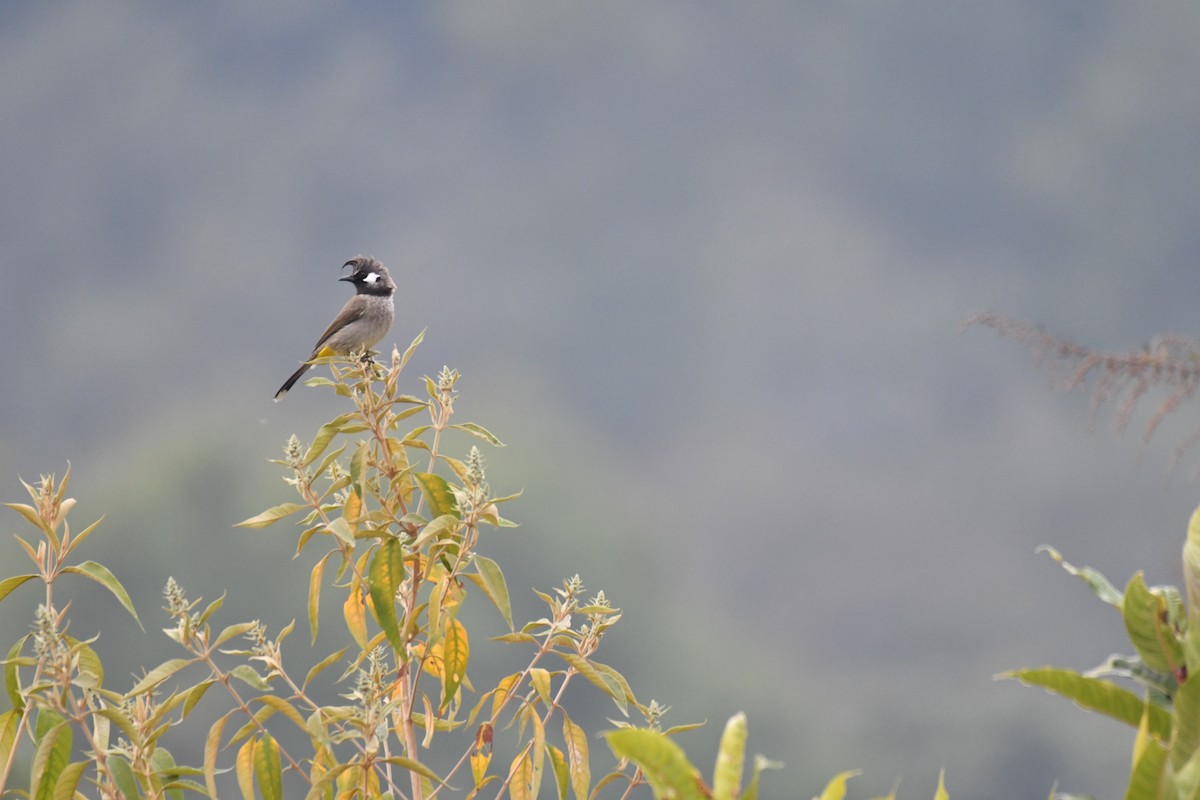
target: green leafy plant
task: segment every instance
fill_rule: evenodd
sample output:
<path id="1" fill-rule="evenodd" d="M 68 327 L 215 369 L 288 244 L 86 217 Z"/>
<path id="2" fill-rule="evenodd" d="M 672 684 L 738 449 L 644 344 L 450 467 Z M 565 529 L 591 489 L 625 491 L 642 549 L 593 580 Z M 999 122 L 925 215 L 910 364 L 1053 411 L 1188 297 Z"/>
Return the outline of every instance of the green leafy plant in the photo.
<path id="1" fill-rule="evenodd" d="M 1110 657 L 1105 663 L 1088 672 L 1052 667 L 1016 670 L 1002 675 L 1065 697 L 1084 708 L 1116 719 L 1135 729 L 1131 774 L 1125 796 L 1131 800 L 1200 799 L 1200 682 L 1191 677 L 1200 669 L 1200 508 L 1192 515 L 1183 551 L 1185 593 L 1172 586 L 1147 586 L 1142 572 L 1134 574 L 1122 592 L 1095 569 L 1068 564 L 1054 548 L 1042 548 L 1068 572 L 1084 581 L 1097 597 L 1121 613 L 1134 653 Z"/>
<path id="2" fill-rule="evenodd" d="M 1191 517 L 1183 550 L 1184 592 L 1173 586 L 1148 586 L 1141 571 L 1132 576 L 1122 591 L 1095 569 L 1070 565 L 1053 547 L 1042 548 L 1069 573 L 1083 580 L 1097 597 L 1121 613 L 1133 654 L 1112 656 L 1103 664 L 1087 672 L 1051 667 L 1017 670 L 1000 675 L 1067 697 L 1080 706 L 1124 722 L 1135 729 L 1131 774 L 1125 796 L 1136 800 L 1200 798 L 1200 685 L 1194 677 L 1200 669 L 1200 508 Z M 1142 441 L 1149 441 L 1166 417 L 1194 398 L 1200 383 L 1200 340 L 1176 334 L 1162 334 L 1143 348 L 1107 353 L 1050 333 L 1031 323 L 990 312 L 970 317 L 963 326 L 982 325 L 1033 350 L 1040 364 L 1045 362 L 1062 375 L 1065 389 L 1091 386 L 1092 410 L 1116 401 L 1115 428 L 1124 429 L 1135 410 L 1154 391 L 1164 394 L 1146 423 Z M 1175 460 L 1200 443 L 1200 433 L 1192 432 L 1175 449 Z"/>
<path id="3" fill-rule="evenodd" d="M 502 442 L 482 426 L 453 419 L 459 374 L 449 368 L 422 380 L 424 396 L 404 395 L 397 386 L 420 337 L 384 367 L 362 357 L 326 359 L 333 375 L 307 381 L 349 401 L 350 409 L 321 427 L 307 445 L 292 436 L 279 463 L 296 496 L 238 524 L 253 531 L 293 520 L 299 531 L 286 557 L 314 547 L 324 549 L 308 577 L 307 623 L 311 648 L 316 646 L 321 603 L 340 605 L 348 645 L 323 655 L 302 677 L 292 670 L 285 642 L 295 623 L 272 634 L 257 620 L 218 624 L 224 596 L 202 606 L 172 577 L 165 582 L 165 608 L 178 655 L 148 669 L 130 686 L 115 689 L 91 643 L 68 635 L 68 604 L 54 591 L 63 575 L 75 575 L 100 583 L 136 618 L 131 600 L 113 573 L 96 562 L 71 560 L 99 523 L 72 535 L 66 518 L 75 501 L 65 496 L 68 480 L 46 476 L 28 490 L 33 504 L 9 504 L 38 535 L 18 538 L 36 571 L 0 580 L 0 599 L 38 579 L 45 589 L 30 632 L 13 645 L 3 663 L 8 709 L 0 713 L 0 795 L 13 790 L 14 765 L 28 758 L 30 798 L 74 798 L 90 785 L 101 798 L 180 798 L 186 793 L 214 797 L 228 773 L 244 798 L 298 796 L 310 798 L 432 798 L 447 794 L 534 799 L 547 783 L 558 798 L 632 797 L 637 786 L 663 797 L 756 798 L 765 760 L 756 758 L 747 787 L 742 788 L 746 718 L 729 720 L 710 790 L 673 739 L 695 725 L 662 728 L 664 705 L 640 702 L 622 673 L 596 658 L 605 635 L 622 616 L 601 590 L 590 596 L 577 575 L 539 596 L 545 615 L 517 627 L 502 567 L 476 550 L 481 537 L 515 526 L 499 510 L 518 495 L 494 496 L 477 445 L 457 459 L 445 450 L 451 435 L 498 448 Z M 478 600 L 495 608 L 500 641 L 525 650 L 525 665 L 486 688 L 472 685 L 472 632 L 460 611 Z M 590 728 L 567 713 L 563 694 L 578 683 L 609 697 L 620 715 L 606 739 L 617 761 L 594 780 Z M 167 743 L 201 707 L 217 718 L 205 731 L 202 764 L 178 765 Z M 342 703 L 321 702 L 320 686 L 340 687 Z M 512 755 L 493 765 L 494 743 Z M 439 773 L 429 763 L 436 761 L 452 764 Z"/>

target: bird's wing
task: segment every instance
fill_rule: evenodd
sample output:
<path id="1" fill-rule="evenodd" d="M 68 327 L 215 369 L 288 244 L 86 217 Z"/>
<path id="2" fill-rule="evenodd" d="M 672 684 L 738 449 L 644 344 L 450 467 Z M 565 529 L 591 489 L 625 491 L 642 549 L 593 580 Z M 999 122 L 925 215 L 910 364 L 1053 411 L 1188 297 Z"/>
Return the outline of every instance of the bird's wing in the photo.
<path id="1" fill-rule="evenodd" d="M 360 301 L 360 296 L 357 295 L 349 301 L 321 336 L 314 347 L 313 353 L 314 357 L 318 354 L 324 344 L 338 331 L 355 321 L 363 317 L 366 310 L 366 303 Z"/>

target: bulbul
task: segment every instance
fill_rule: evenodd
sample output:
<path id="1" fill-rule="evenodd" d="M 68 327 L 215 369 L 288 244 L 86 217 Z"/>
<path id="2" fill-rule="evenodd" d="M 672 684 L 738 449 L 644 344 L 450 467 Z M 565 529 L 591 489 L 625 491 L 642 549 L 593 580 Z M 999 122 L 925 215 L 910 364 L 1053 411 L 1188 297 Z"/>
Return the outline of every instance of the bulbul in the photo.
<path id="1" fill-rule="evenodd" d="M 291 375 L 274 396 L 277 403 L 311 366 L 312 360 L 336 354 L 341 355 L 369 349 L 384 337 L 392 323 L 394 314 L 393 295 L 395 286 L 384 266 L 373 257 L 359 256 L 342 265 L 353 269 L 352 273 L 339 279 L 353 283 L 356 292 L 318 340 L 309 358 Z"/>

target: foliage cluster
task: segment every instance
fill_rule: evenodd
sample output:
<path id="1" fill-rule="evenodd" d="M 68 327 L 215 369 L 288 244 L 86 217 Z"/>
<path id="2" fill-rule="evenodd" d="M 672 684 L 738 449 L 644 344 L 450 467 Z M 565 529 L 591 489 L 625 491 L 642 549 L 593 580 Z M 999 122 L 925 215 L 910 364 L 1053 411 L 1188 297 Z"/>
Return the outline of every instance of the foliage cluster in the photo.
<path id="1" fill-rule="evenodd" d="M 424 397 L 402 394 L 397 384 L 421 336 L 403 354 L 393 351 L 389 367 L 363 357 L 325 359 L 334 377 L 308 380 L 350 401 L 352 409 L 322 426 L 307 446 L 292 436 L 279 463 L 299 499 L 275 506 L 238 524 L 253 530 L 294 518 L 300 528 L 294 553 L 317 545 L 325 550 L 310 572 L 306 615 L 312 647 L 317 643 L 319 609 L 335 594 L 348 644 L 323 656 L 302 676 L 296 675 L 284 650 L 294 622 L 273 635 L 257 620 L 218 624 L 223 597 L 201 607 L 173 577 L 165 585 L 166 632 L 181 654 L 149 669 L 127 688 L 113 688 L 93 643 L 68 634 L 68 609 L 56 590 L 63 575 L 79 575 L 103 585 L 137 619 L 132 601 L 115 574 L 94 561 L 75 561 L 77 549 L 96 531 L 99 520 L 75 534 L 66 520 L 75 502 L 66 495 L 70 474 L 25 485 L 32 503 L 8 503 L 37 534 L 16 536 L 36 570 L 0 579 L 0 601 L 28 582 L 41 582 L 44 592 L 30 632 L 10 647 L 3 663 L 7 709 L 0 712 L 0 796 L 15 791 L 38 800 L 81 798 L 89 786 L 102 798 L 181 798 L 187 793 L 216 798 L 220 782 L 233 779 L 245 798 L 432 798 L 450 794 L 533 800 L 546 782 L 559 800 L 633 796 L 643 786 L 661 797 L 755 800 L 762 770 L 773 765 L 759 756 L 744 777 L 745 717 L 738 713 L 727 724 L 709 785 L 672 737 L 695 726 L 662 727 L 665 706 L 639 702 L 625 677 L 595 657 L 603 638 L 621 616 L 602 591 L 588 597 L 578 575 L 539 595 L 546 615 L 516 627 L 503 570 L 475 547 L 486 531 L 514 526 L 499 511 L 514 496 L 493 496 L 477 446 L 460 459 L 445 453 L 443 436 L 453 430 L 495 447 L 503 444 L 481 425 L 453 421 L 459 374 L 449 368 L 423 380 Z M 525 667 L 480 690 L 469 679 L 473 636 L 459 612 L 471 598 L 484 598 L 504 622 L 498 639 L 526 650 Z M 620 715 L 604 736 L 615 760 L 594 778 L 592 736 L 563 706 L 564 692 L 573 684 L 589 686 L 611 699 Z M 201 708 L 217 717 L 205 733 L 202 764 L 179 764 L 169 748 L 172 731 Z M 320 702 L 316 686 L 333 683 L 341 691 L 339 704 Z M 429 764 L 434 749 L 454 765 L 439 774 Z M 494 742 L 513 754 L 504 765 L 492 764 Z M 28 787 L 15 789 L 19 763 L 28 767 Z M 414 416 L 422 422 L 409 430 L 401 426 Z"/>
<path id="2" fill-rule="evenodd" d="M 1173 586 L 1148 586 L 1141 571 L 1133 575 L 1122 592 L 1094 568 L 1072 566 L 1053 547 L 1042 548 L 1067 571 L 1085 581 L 1097 597 L 1120 612 L 1134 653 L 1111 656 L 1105 663 L 1085 673 L 1054 667 L 1014 670 L 1003 675 L 1069 698 L 1082 707 L 1117 719 L 1135 728 L 1131 774 L 1124 796 L 1130 800 L 1200 800 L 1200 682 L 1194 676 L 1200 673 L 1200 512 L 1198 508 L 1190 520 L 1183 550 L 1184 592 Z M 1065 374 L 1064 387 L 1070 389 L 1091 385 L 1093 411 L 1110 402 L 1118 403 L 1114 421 L 1118 431 L 1126 426 L 1137 406 L 1156 388 L 1166 393 L 1146 423 L 1143 441 L 1149 441 L 1165 418 L 1194 396 L 1200 385 L 1200 340 L 1176 334 L 1158 335 L 1147 347 L 1119 352 L 1104 352 L 1047 332 L 1035 324 L 989 312 L 973 315 L 964 326 L 981 325 L 1030 348 L 1040 361 Z M 1193 432 L 1175 450 L 1176 459 L 1200 442 L 1200 431 Z"/>
<path id="3" fill-rule="evenodd" d="M 1183 552 L 1185 592 L 1173 586 L 1147 586 L 1142 572 L 1134 573 L 1122 592 L 1094 568 L 1071 566 L 1053 547 L 1042 548 L 1067 571 L 1083 580 L 1097 597 L 1120 612 L 1134 653 L 1110 656 L 1105 663 L 1085 673 L 1054 667 L 1016 670 L 1002 675 L 1067 697 L 1082 707 L 1124 722 L 1136 730 L 1132 756 L 1132 773 L 1124 796 L 1130 800 L 1200 800 L 1200 681 L 1189 677 L 1200 673 L 1200 509 L 1196 510 L 1189 524 Z M 1121 684 L 1132 684 L 1140 691 L 1132 691 Z"/>

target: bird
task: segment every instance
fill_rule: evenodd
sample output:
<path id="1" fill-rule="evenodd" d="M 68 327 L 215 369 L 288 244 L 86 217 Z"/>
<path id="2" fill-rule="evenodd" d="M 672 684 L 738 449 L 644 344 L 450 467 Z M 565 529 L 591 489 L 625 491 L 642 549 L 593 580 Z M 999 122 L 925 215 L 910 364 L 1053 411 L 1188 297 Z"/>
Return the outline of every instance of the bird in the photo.
<path id="1" fill-rule="evenodd" d="M 273 397 L 277 403 L 312 365 L 312 361 L 318 358 L 367 350 L 381 340 L 391 326 L 394 314 L 393 296 L 395 285 L 384 266 L 373 257 L 360 255 L 346 262 L 342 268 L 352 267 L 352 272 L 338 280 L 352 282 L 357 293 L 347 301 L 341 311 L 317 341 L 310 356 L 284 383 Z"/>

